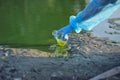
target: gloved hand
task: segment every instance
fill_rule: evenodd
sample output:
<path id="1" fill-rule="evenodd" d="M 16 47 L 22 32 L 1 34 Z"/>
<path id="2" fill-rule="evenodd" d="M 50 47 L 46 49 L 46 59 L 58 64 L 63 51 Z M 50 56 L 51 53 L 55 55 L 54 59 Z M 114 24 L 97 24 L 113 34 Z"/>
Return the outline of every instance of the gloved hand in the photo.
<path id="1" fill-rule="evenodd" d="M 85 22 L 82 22 L 82 21 L 90 17 L 91 17 L 91 15 L 96 13 L 100 10 L 97 9 L 99 8 L 94 5 L 94 0 L 91 1 L 93 2 L 89 2 L 91 3 L 87 6 L 87 8 L 83 9 L 85 10 L 80 12 L 75 16 L 70 16 L 69 23 L 68 25 L 62 28 L 55 33 L 55 34 L 59 35 L 59 39 L 64 40 L 66 39 L 67 34 L 71 32 L 73 30 L 75 30 L 78 34 L 82 29 L 87 30 L 91 30 L 92 29 L 89 25 L 91 24 L 87 22 L 83 23 Z M 90 8 L 91 6 L 91 9 L 88 8 Z M 58 34 L 61 33 L 63 34 Z"/>
<path id="2" fill-rule="evenodd" d="M 86 7 L 83 11 L 79 12 L 76 16 L 70 16 L 70 21 L 68 25 L 56 31 L 56 32 L 54 36 L 55 38 L 56 36 L 55 36 L 57 33 L 57 37 L 58 35 L 59 37 L 56 38 L 58 38 L 62 40 L 65 40 L 68 33 L 69 33 L 74 30 L 77 32 L 75 33 L 79 33 L 82 29 L 87 30 L 91 30 L 98 24 L 110 16 L 118 7 L 119 6 L 113 7 L 111 8 L 113 8 L 112 11 L 111 11 L 109 7 L 103 10 L 103 9 L 107 4 L 116 2 L 118 0 L 111 0 L 111 3 L 110 0 L 105 0 L 107 1 L 101 0 L 103 1 L 99 0 L 91 0 L 91 1 Z M 101 11 L 103 12 L 100 12 Z M 105 15 L 106 14 L 108 15 Z M 60 35 L 59 34 L 60 32 Z"/>
<path id="3" fill-rule="evenodd" d="M 60 37 L 60 39 L 65 40 L 69 39 L 68 38 L 68 35 L 67 34 L 74 30 L 73 27 L 74 26 L 68 25 L 66 26 L 65 26 L 62 28 L 58 30 L 57 31 L 58 36 L 60 34 L 61 34 Z"/>
<path id="4" fill-rule="evenodd" d="M 53 33 L 53 34 L 55 38 L 58 38 L 62 40 L 67 40 L 68 39 L 68 35 L 66 35 L 74 30 L 77 32 L 80 32 L 81 30 L 81 28 L 76 25 L 75 17 L 76 18 L 75 16 L 70 16 L 70 19 L 69 22 L 70 20 L 69 24 L 58 30 Z M 78 28 L 79 28 L 79 29 L 78 30 Z"/>

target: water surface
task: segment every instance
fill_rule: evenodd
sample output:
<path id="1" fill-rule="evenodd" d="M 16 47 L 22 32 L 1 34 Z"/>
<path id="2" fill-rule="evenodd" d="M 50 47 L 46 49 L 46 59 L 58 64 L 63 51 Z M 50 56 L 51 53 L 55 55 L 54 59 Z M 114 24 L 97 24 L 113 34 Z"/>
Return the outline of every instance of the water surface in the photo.
<path id="1" fill-rule="evenodd" d="M 42 49 L 46 48 L 45 46 L 55 43 L 55 42 L 52 35 L 51 34 L 53 30 L 58 29 L 68 24 L 69 18 L 69 16 L 75 14 L 79 11 L 84 8 L 84 7 L 88 1 L 82 0 L 0 0 L 0 44 L 2 44 L 16 46 L 39 47 Z"/>
<path id="2" fill-rule="evenodd" d="M 69 22 L 69 16 L 72 15 L 76 15 L 77 12 L 82 10 L 88 2 L 90 0 L 0 0 L 0 44 L 2 44 L 17 47 L 31 47 L 38 48 L 42 50 L 48 50 L 49 45 L 50 45 L 56 42 L 55 41 L 52 35 L 51 36 L 52 31 L 60 28 L 68 24 Z M 99 30 L 98 32 L 100 32 Z"/>

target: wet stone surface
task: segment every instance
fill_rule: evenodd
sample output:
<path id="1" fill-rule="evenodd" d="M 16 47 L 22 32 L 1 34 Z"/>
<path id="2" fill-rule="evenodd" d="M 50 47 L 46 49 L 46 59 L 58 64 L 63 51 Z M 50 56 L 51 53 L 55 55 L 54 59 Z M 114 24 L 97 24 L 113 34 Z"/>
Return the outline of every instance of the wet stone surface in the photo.
<path id="1" fill-rule="evenodd" d="M 67 46 L 67 50 L 62 54 L 62 52 L 60 53 L 64 56 L 58 55 L 56 54 L 58 53 L 51 53 L 38 50 L 35 49 L 11 48 L 6 47 L 1 49 L 2 54 L 4 54 L 6 52 L 10 53 L 10 55 L 6 56 L 3 58 L 1 58 L 4 55 L 0 56 L 0 79 L 1 80 L 87 80 L 110 69 L 120 65 L 120 46 L 117 45 L 120 43 L 112 41 L 107 38 L 102 38 L 94 37 L 92 34 L 84 32 L 83 35 L 79 34 L 70 34 L 70 37 Z M 118 80 L 120 79 L 118 76 L 120 75 L 117 75 L 115 76 L 111 77 L 115 79 L 116 76 L 117 76 Z M 106 79 L 109 80 L 111 80 L 111 78 Z M 55 54 L 54 56 L 52 55 Z"/>
<path id="2" fill-rule="evenodd" d="M 68 44 L 71 49 L 72 53 L 81 53 L 79 54 L 84 53 L 89 53 L 87 54 L 92 53 L 107 53 L 116 52 L 120 52 L 119 47 L 120 49 L 120 46 L 118 46 L 119 42 L 117 42 L 107 39 L 109 38 L 103 37 L 101 37 L 97 38 L 99 37 L 95 37 L 90 33 L 84 33 L 83 35 L 79 34 L 71 34 Z"/>

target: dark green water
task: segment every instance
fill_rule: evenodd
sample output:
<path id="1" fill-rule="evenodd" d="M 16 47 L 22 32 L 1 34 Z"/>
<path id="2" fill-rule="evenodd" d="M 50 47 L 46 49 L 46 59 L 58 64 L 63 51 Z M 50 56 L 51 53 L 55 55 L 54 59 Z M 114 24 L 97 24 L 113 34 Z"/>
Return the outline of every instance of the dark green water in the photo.
<path id="1" fill-rule="evenodd" d="M 52 31 L 60 28 L 63 26 L 68 24 L 70 14 L 71 15 L 75 15 L 76 13 L 84 8 L 88 0 L 84 1 L 86 0 L 0 0 L 0 44 L 2 44 L 17 47 L 36 47 L 42 50 L 46 50 L 48 49 L 47 45 L 48 46 L 54 43 L 56 43 L 55 42 L 52 35 L 51 36 Z"/>

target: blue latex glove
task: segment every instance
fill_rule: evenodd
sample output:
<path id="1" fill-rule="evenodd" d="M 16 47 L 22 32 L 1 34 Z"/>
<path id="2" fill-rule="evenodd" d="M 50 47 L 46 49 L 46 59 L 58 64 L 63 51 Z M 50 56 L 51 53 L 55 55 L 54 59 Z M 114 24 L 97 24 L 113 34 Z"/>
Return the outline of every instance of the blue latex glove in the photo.
<path id="1" fill-rule="evenodd" d="M 68 25 L 62 28 L 57 31 L 57 34 L 62 33 L 62 35 L 60 35 L 59 39 L 65 40 L 65 36 L 69 33 L 74 30 L 78 33 L 83 29 L 86 30 L 91 30 L 98 24 L 110 16 L 119 6 L 120 5 L 116 6 L 118 5 L 114 6 L 106 7 L 107 8 L 103 10 L 104 7 L 110 3 L 114 3 L 118 0 L 91 0 L 90 2 L 83 11 L 79 12 L 76 16 L 70 16 L 70 21 Z M 103 12 L 100 12 L 101 11 Z"/>
<path id="2" fill-rule="evenodd" d="M 83 29 L 86 30 L 91 30 L 97 25 L 104 20 L 111 16 L 114 11 L 118 8 L 119 8 L 119 4 L 111 5 L 107 5 L 111 3 L 112 3 L 112 4 L 116 2 L 118 0 L 91 0 L 89 4 L 86 6 L 84 10 L 80 12 L 75 16 L 70 16 L 70 25 L 72 25 L 75 31 L 78 33 Z"/>
<path id="3" fill-rule="evenodd" d="M 98 6 L 96 8 L 96 5 L 94 1 L 95 0 L 91 0 L 91 1 L 85 9 L 77 14 L 77 16 L 70 16 L 70 20 L 68 21 L 70 21 L 68 25 L 62 28 L 55 33 L 55 34 L 59 35 L 59 33 L 63 32 L 62 33 L 62 34 L 61 36 L 60 34 L 60 39 L 65 40 L 65 36 L 69 33 L 74 30 L 78 33 L 83 29 L 88 30 L 87 28 L 89 28 L 89 27 L 84 26 L 80 27 L 78 23 L 80 23 L 86 19 L 90 17 L 92 16 L 90 15 L 93 15 L 101 10 L 101 7 L 99 11 Z M 89 9 L 90 8 L 92 9 Z M 94 11 L 93 12 L 93 10 L 94 10 Z M 91 12 L 92 12 L 92 13 L 91 14 Z M 82 27 L 83 27 L 83 28 L 82 29 Z M 85 27 L 86 27 L 86 28 L 85 28 Z"/>
<path id="4" fill-rule="evenodd" d="M 71 23 L 58 30 L 53 32 L 54 33 L 52 33 L 56 40 L 56 38 L 58 38 L 62 40 L 67 40 L 68 36 L 67 34 L 73 31 L 74 29 L 73 25 L 74 27 L 76 23 L 74 20 L 75 20 L 75 16 L 71 16 L 70 18 L 70 22 L 68 23 Z"/>
<path id="5" fill-rule="evenodd" d="M 110 0 L 110 3 L 114 4 L 114 3 L 118 1 L 119 0 Z"/>
<path id="6" fill-rule="evenodd" d="M 58 34 L 61 33 L 63 34 L 60 36 L 60 39 L 65 40 L 65 36 L 67 36 L 67 34 L 74 30 L 72 26 L 70 25 L 66 25 L 68 26 L 65 26 L 57 31 Z"/>

